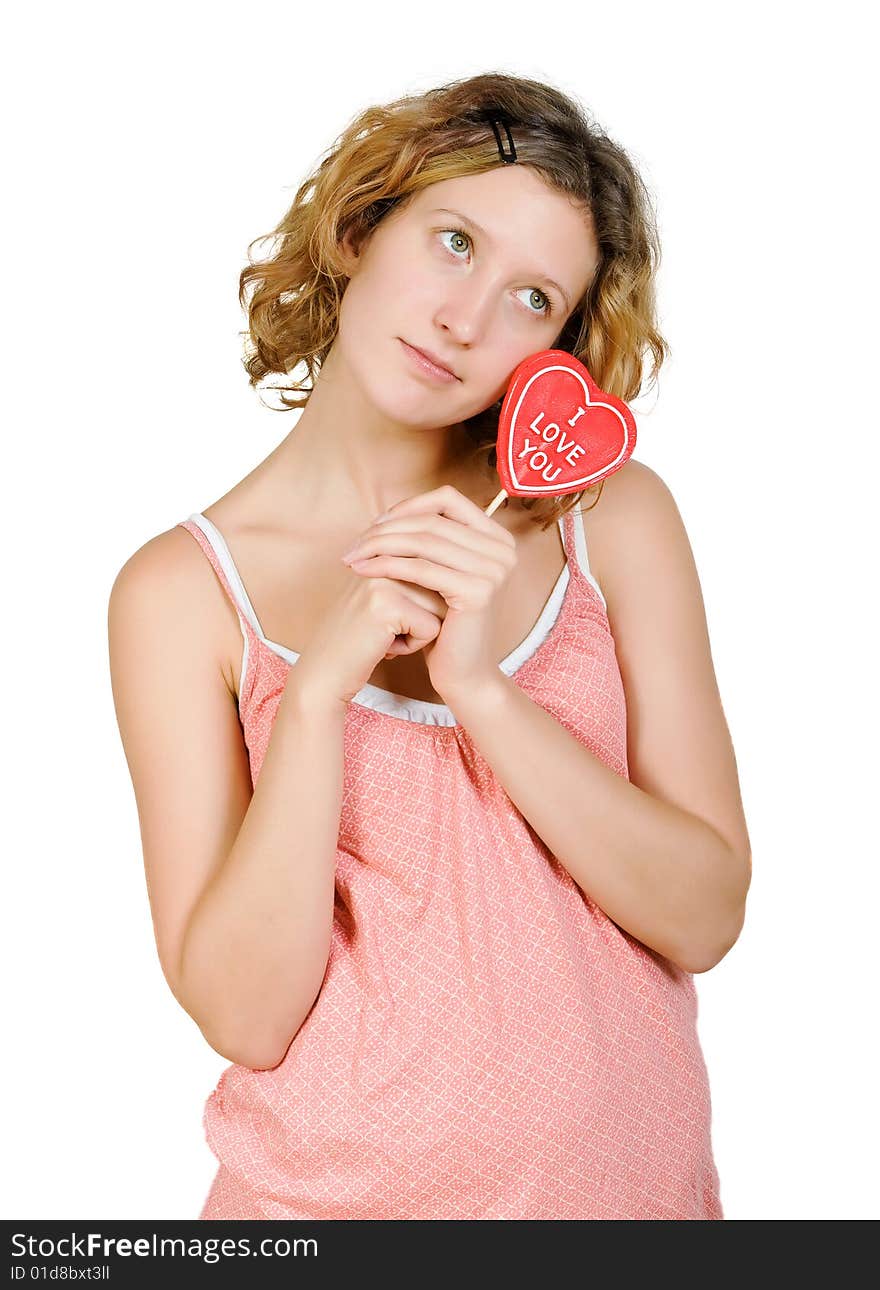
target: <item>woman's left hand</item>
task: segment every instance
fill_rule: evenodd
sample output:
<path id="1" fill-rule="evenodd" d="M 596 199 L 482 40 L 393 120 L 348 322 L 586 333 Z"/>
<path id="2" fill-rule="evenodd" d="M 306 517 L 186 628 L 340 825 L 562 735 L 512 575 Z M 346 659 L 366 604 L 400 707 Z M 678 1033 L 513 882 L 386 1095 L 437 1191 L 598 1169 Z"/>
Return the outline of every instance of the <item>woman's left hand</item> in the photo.
<path id="1" fill-rule="evenodd" d="M 366 576 L 394 578 L 437 591 L 446 603 L 446 612 L 439 635 L 424 648 L 431 684 L 444 698 L 497 677 L 499 660 L 495 656 L 492 630 L 499 593 L 517 562 L 516 540 L 510 532 L 450 484 L 400 501 L 368 528 L 345 558 L 355 573 Z"/>

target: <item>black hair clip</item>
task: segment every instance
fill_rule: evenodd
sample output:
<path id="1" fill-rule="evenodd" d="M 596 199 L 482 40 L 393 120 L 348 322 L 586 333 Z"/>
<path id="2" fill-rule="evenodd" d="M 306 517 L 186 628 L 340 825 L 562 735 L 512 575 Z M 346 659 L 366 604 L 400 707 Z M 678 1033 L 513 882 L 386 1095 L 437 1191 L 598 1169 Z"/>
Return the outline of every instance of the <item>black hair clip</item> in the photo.
<path id="1" fill-rule="evenodd" d="M 517 155 L 509 126 L 515 122 L 502 110 L 488 109 L 482 115 L 483 119 L 487 121 L 492 126 L 501 159 L 506 164 L 511 164 L 517 161 Z M 502 140 L 498 125 L 503 125 L 507 139 L 507 151 Z"/>

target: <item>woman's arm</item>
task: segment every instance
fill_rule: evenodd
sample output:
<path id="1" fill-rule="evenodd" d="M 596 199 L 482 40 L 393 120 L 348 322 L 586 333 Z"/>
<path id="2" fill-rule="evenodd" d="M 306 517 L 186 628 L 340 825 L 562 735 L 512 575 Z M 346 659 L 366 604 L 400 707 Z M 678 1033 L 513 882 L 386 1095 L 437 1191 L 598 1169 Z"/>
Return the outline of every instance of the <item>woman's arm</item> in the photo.
<path id="1" fill-rule="evenodd" d="M 701 591 L 691 549 L 676 504 L 662 480 L 643 464 L 631 461 L 607 481 L 600 505 L 609 502 L 601 522 L 602 581 L 626 697 L 629 782 L 610 769 L 501 671 L 465 692 L 445 695 L 515 805 L 585 893 L 624 930 L 691 973 L 709 970 L 733 946 L 741 930 L 751 873 L 750 846 L 739 789 L 735 758 L 715 679 Z"/>
<path id="2" fill-rule="evenodd" d="M 314 702 L 298 688 L 295 667 L 288 675 L 253 796 L 232 849 L 202 895 L 189 920 L 180 956 L 181 991 L 193 1016 L 212 1019 L 239 1063 L 262 1068 L 277 1066 L 316 999 L 326 970 L 332 932 L 336 854 L 341 806 L 345 704 L 322 698 Z"/>
<path id="3" fill-rule="evenodd" d="M 310 699 L 295 688 L 296 667 L 290 672 L 255 790 L 233 691 L 226 677 L 229 653 L 242 643 L 235 610 L 220 592 L 213 572 L 189 534 L 177 527 L 148 542 L 120 570 L 111 593 L 108 618 L 112 682 L 118 722 L 137 800 L 147 884 L 160 962 L 172 992 L 215 1050 L 232 1062 L 259 1068 L 278 1064 L 317 996 L 328 960 L 332 928 L 335 866 L 342 784 L 344 705 Z"/>

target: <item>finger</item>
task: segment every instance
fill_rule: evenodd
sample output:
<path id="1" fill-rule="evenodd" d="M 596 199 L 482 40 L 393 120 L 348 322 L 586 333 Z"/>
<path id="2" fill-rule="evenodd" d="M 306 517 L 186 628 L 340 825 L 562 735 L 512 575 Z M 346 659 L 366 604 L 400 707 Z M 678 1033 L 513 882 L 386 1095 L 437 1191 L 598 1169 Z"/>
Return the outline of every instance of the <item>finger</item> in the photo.
<path id="1" fill-rule="evenodd" d="M 516 562 L 516 540 L 506 530 L 490 533 L 479 531 L 449 517 L 433 513 L 422 512 L 417 515 L 389 519 L 371 526 L 342 558 L 345 563 L 368 552 L 381 551 L 394 554 L 399 545 L 396 541 L 390 544 L 382 543 L 381 539 L 402 535 L 433 534 L 463 550 L 480 552 L 488 559 L 497 561 L 505 568 L 512 568 Z M 451 549 L 449 555 L 456 554 Z M 408 553 L 421 554 L 416 551 Z"/>
<path id="2" fill-rule="evenodd" d="M 441 618 L 445 617 L 448 607 L 442 595 L 418 584 L 401 579 L 394 579 L 395 584 L 406 596 L 418 606 Z M 352 573 L 356 574 L 360 571 L 351 569 Z"/>
<path id="3" fill-rule="evenodd" d="M 478 548 L 443 536 L 449 529 L 444 529 L 439 534 L 434 530 L 382 532 L 365 539 L 354 549 L 349 559 L 350 563 L 380 555 L 421 557 L 460 571 L 489 578 L 503 577 L 515 562 L 514 551 L 482 536 L 478 539 L 482 546 Z"/>
<path id="4" fill-rule="evenodd" d="M 417 652 L 436 638 L 442 625 L 442 618 L 416 608 L 415 612 L 408 613 L 405 620 L 401 620 L 401 629 L 406 625 L 406 629 L 399 632 L 389 646 L 384 657 L 389 658 Z"/>
<path id="5" fill-rule="evenodd" d="M 487 593 L 494 592 L 498 580 L 461 572 L 420 558 L 378 555 L 362 561 L 352 562 L 351 569 L 359 575 L 370 577 L 385 577 L 410 581 L 439 592 L 450 607 L 464 610 L 484 605 L 488 597 Z"/>
<path id="6" fill-rule="evenodd" d="M 395 584 L 419 607 L 427 610 L 442 621 L 446 614 L 448 607 L 443 597 L 437 592 L 410 582 L 398 579 Z"/>
<path id="7" fill-rule="evenodd" d="M 490 534 L 507 545 L 515 545 L 515 540 L 510 532 L 494 518 L 487 516 L 479 506 L 451 485 L 443 485 L 437 489 L 405 499 L 391 507 L 377 522 L 382 523 L 387 519 L 423 513 L 431 513 L 444 515 L 483 533 Z"/>
<path id="8" fill-rule="evenodd" d="M 446 601 L 436 593 L 408 584 L 393 582 L 400 593 L 396 615 L 395 636 L 383 657 L 390 658 L 419 651 L 436 638 L 440 630 L 447 611 Z M 438 603 L 441 608 L 434 610 L 434 602 Z"/>

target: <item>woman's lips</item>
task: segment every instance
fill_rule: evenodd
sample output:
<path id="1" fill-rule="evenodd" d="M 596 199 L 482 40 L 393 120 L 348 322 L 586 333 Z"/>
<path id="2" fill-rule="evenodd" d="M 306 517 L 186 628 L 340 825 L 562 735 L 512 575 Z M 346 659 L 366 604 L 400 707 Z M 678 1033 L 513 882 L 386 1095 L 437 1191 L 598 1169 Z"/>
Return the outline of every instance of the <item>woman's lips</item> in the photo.
<path id="1" fill-rule="evenodd" d="M 451 383 L 459 379 L 455 374 L 448 370 L 438 366 L 433 362 L 421 351 L 401 339 L 401 343 L 405 351 L 415 366 L 423 373 L 440 382 Z"/>

